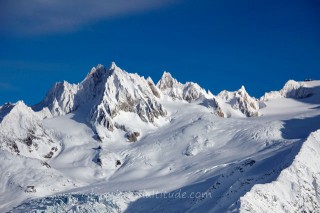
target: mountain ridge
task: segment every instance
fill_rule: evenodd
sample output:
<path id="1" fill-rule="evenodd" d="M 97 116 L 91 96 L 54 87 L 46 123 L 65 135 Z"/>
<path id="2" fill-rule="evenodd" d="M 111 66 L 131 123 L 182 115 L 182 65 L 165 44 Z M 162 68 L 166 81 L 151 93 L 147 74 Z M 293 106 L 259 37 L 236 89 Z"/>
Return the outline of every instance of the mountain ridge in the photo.
<path id="1" fill-rule="evenodd" d="M 192 82 L 180 83 L 166 71 L 156 85 L 150 77 L 146 78 L 126 72 L 112 63 L 109 68 L 99 65 L 91 70 L 79 84 L 71 84 L 65 81 L 55 84 L 40 103 L 31 108 L 21 101 L 14 104 L 8 103 L 0 107 L 0 186 L 0 210 L 16 212 L 35 211 L 60 211 L 65 210 L 102 212 L 106 209 L 123 212 L 135 212 L 138 208 L 140 212 L 161 211 L 183 211 L 196 212 L 211 211 L 215 212 L 268 211 L 259 204 L 264 203 L 271 206 L 273 201 L 264 197 L 277 196 L 278 202 L 273 211 L 285 212 L 281 204 L 293 209 L 293 202 L 284 202 L 285 197 L 280 194 L 260 193 L 263 186 L 277 180 L 276 185 L 288 179 L 278 179 L 282 173 L 289 173 L 298 180 L 309 180 L 308 185 L 298 181 L 293 182 L 297 190 L 283 189 L 283 193 L 302 196 L 300 210 L 317 210 L 318 193 L 308 193 L 305 189 L 316 192 L 319 178 L 311 179 L 319 168 L 314 166 L 305 170 L 308 155 L 315 154 L 312 159 L 318 159 L 318 150 L 319 132 L 311 133 L 320 129 L 320 81 L 297 82 L 289 80 L 280 91 L 268 93 L 259 99 L 250 96 L 243 85 L 238 91 L 223 91 L 215 95 Z M 188 199 L 163 198 L 170 193 L 186 193 Z M 303 176 L 295 176 L 295 172 L 312 171 Z M 192 194 L 200 193 L 201 196 L 191 198 Z M 314 147 L 305 153 L 306 147 Z M 310 197 L 314 207 L 307 201 Z M 204 197 L 206 193 L 211 197 Z"/>

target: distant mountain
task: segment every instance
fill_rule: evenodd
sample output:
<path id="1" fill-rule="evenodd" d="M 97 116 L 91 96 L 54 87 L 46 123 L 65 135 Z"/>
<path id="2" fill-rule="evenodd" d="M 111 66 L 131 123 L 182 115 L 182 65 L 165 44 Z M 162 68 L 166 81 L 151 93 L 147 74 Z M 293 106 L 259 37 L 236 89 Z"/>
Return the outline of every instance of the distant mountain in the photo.
<path id="1" fill-rule="evenodd" d="M 320 156 L 319 148 L 320 110 L 320 81 L 288 81 L 281 90 L 269 92 L 259 99 L 250 96 L 243 85 L 238 91 L 223 91 L 215 95 L 193 82 L 181 83 L 165 71 L 156 85 L 150 77 L 146 78 L 124 71 L 113 62 L 108 69 L 101 65 L 92 68 L 81 83 L 71 84 L 65 81 L 56 83 L 40 103 L 30 107 L 21 102 L 4 104 L 0 109 L 0 211 L 25 212 L 107 212 L 215 212 L 319 212 L 319 201 L 320 169 L 316 161 Z"/>
<path id="2" fill-rule="evenodd" d="M 267 93 L 262 97 L 261 98 L 262 101 L 267 101 L 271 99 L 282 97 L 287 98 L 306 98 L 313 95 L 313 89 L 309 87 L 310 83 L 311 82 L 297 82 L 293 80 L 289 80 L 280 91 L 272 91 Z"/>
<path id="3" fill-rule="evenodd" d="M 243 88 L 237 92 L 230 92 L 224 91 L 216 97 L 209 92 L 207 92 L 196 83 L 189 82 L 182 84 L 172 77 L 170 73 L 164 72 L 163 76 L 156 85 L 150 77 L 146 79 L 136 74 L 131 74 L 121 69 L 113 62 L 110 67 L 106 69 L 103 65 L 99 65 L 91 70 L 83 81 L 77 84 L 71 84 L 65 81 L 57 83 L 50 90 L 44 100 L 32 108 L 37 111 L 48 108 L 53 116 L 65 115 L 72 112 L 80 111 L 97 133 L 99 138 L 103 140 L 108 137 L 108 131 L 112 131 L 116 128 L 120 128 L 128 133 L 130 130 L 123 124 L 116 123 L 113 119 L 122 111 L 136 113 L 142 121 L 153 123 L 155 119 L 166 116 L 166 110 L 159 102 L 160 99 L 170 98 L 175 101 L 186 101 L 190 103 L 202 100 L 206 106 L 214 109 L 216 115 L 223 117 L 230 117 L 233 113 L 229 111 L 238 111 L 247 117 L 258 116 L 259 105 L 257 100 L 251 97 Z"/>

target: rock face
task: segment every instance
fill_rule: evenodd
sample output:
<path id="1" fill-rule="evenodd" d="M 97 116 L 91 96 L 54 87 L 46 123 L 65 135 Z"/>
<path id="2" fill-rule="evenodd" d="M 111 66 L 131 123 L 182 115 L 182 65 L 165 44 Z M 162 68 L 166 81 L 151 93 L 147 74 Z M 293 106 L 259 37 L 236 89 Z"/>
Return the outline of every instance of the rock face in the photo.
<path id="1" fill-rule="evenodd" d="M 260 107 L 259 108 L 259 104 L 258 100 L 250 96 L 247 92 L 244 86 L 242 86 L 239 90 L 234 92 L 224 91 L 220 92 L 217 97 L 221 99 L 226 103 L 230 105 L 234 110 L 238 110 L 243 114 L 248 117 L 258 116 L 259 115 L 258 111 Z"/>
<path id="2" fill-rule="evenodd" d="M 65 81 L 61 82 L 58 82 L 52 87 L 43 101 L 37 105 L 33 107 L 36 110 L 40 110 L 44 107 L 47 107 L 54 116 L 64 115 L 73 111 L 76 110 L 79 105 L 79 101 L 77 96 L 76 95 L 79 89 L 79 85 L 71 84 Z"/>
<path id="3" fill-rule="evenodd" d="M 21 100 L 15 104 L 6 104 L 0 108 L 1 121 L 0 126 L 0 149 L 9 151 L 10 152 L 16 154 L 34 158 L 43 159 L 50 153 L 50 159 L 59 149 L 59 144 L 56 143 L 50 133 L 43 128 L 41 124 L 41 120 L 50 112 L 42 111 L 38 113 L 34 112 L 31 108 L 26 106 Z"/>
<path id="4" fill-rule="evenodd" d="M 310 135 L 303 145 L 300 151 L 290 166 L 282 171 L 276 181 L 267 184 L 254 186 L 245 196 L 241 198 L 241 212 L 319 212 L 320 206 L 320 197 L 319 193 L 320 177 L 319 170 L 320 172 L 320 166 L 318 157 L 320 154 L 320 129 Z"/>
<path id="5" fill-rule="evenodd" d="M 127 133 L 126 136 L 129 142 L 136 142 L 138 138 L 140 135 L 140 133 L 139 132 L 135 132 L 131 131 Z"/>
<path id="6" fill-rule="evenodd" d="M 280 91 L 273 91 L 266 93 L 265 94 L 261 99 L 263 101 L 267 101 L 271 99 L 278 98 L 291 98 L 298 99 L 305 98 L 309 97 L 313 95 L 313 93 L 312 89 L 307 86 L 305 82 L 298 82 L 293 80 L 289 80 Z"/>
<path id="7" fill-rule="evenodd" d="M 193 102 L 201 97 L 211 98 L 213 94 L 209 93 L 208 93 L 197 84 L 196 83 L 188 82 L 186 84 L 182 84 L 172 77 L 170 73 L 166 72 L 164 72 L 162 77 L 157 84 L 157 86 L 162 92 L 170 97 L 174 100 L 178 99 L 179 100 L 184 100 L 189 102 Z"/>
<path id="8" fill-rule="evenodd" d="M 212 95 L 210 92 L 207 92 L 203 89 L 196 83 L 188 82 L 186 84 L 182 84 L 172 77 L 170 73 L 164 72 L 162 77 L 157 84 L 157 86 L 161 92 L 170 97 L 174 100 L 184 100 L 190 103 L 198 100 L 203 105 L 214 110 L 216 115 L 220 117 L 229 117 L 231 113 L 228 113 L 226 109 L 224 109 L 230 105 L 233 110 L 240 112 L 247 117 L 258 116 L 259 104 L 258 100 L 251 97 L 246 91 L 244 87 L 235 92 L 223 91 L 217 96 Z"/>
<path id="9" fill-rule="evenodd" d="M 111 120 L 122 111 L 137 113 L 142 121 L 149 122 L 154 122 L 154 119 L 166 115 L 166 112 L 158 101 L 159 93 L 157 89 L 151 80 L 147 80 L 136 74 L 130 74 L 116 67 L 114 63 L 108 71 L 109 75 L 105 79 L 103 91 L 96 104 L 91 111 L 90 115 L 90 119 L 93 123 L 107 127 L 111 132 L 115 126 Z"/>

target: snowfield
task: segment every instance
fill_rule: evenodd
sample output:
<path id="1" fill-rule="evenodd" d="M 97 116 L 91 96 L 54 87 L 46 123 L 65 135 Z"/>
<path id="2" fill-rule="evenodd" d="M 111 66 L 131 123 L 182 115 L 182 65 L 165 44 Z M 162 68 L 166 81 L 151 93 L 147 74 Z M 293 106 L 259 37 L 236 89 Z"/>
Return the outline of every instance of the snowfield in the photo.
<path id="1" fill-rule="evenodd" d="M 305 212 L 320 212 L 320 98 L 320 81 L 297 82 L 289 80 L 282 90 L 268 93 L 259 99 L 250 96 L 244 87 L 235 92 L 223 91 L 215 96 L 194 83 L 181 84 L 166 71 L 157 84 L 153 83 L 152 79 L 141 77 L 137 74 L 130 74 L 113 64 L 108 69 L 100 65 L 93 69 L 80 84 L 58 83 L 50 90 L 44 100 L 31 108 L 20 102 L 13 104 L 6 104 L 0 107 L 0 211 L 23 212 Z"/>

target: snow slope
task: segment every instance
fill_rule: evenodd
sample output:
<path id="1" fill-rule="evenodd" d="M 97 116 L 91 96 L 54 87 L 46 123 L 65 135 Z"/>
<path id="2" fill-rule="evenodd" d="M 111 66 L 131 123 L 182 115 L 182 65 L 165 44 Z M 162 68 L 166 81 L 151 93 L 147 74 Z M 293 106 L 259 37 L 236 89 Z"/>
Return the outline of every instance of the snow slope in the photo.
<path id="1" fill-rule="evenodd" d="M 194 83 L 181 84 L 166 71 L 156 86 L 151 79 L 128 73 L 122 70 L 113 63 L 108 70 L 101 65 L 93 69 L 81 83 L 72 85 L 66 82 L 55 85 L 41 103 L 33 107 L 34 111 L 20 102 L 14 105 L 5 105 L 0 108 L 0 133 L 3 132 L 0 143 L 0 181 L 0 211 L 25 212 L 43 211 L 52 212 L 233 212 L 245 211 L 268 212 L 297 210 L 296 202 L 299 198 L 299 209 L 318 211 L 318 176 L 320 172 L 317 163 L 319 156 L 318 146 L 320 123 L 320 81 L 298 82 L 313 93 L 296 92 L 298 87 L 285 86 L 288 96 L 276 95 L 259 101 L 248 94 L 243 87 L 238 91 L 233 92 L 223 91 L 217 97 Z M 21 146 L 29 147 L 21 140 L 27 137 L 29 126 L 35 126 L 39 135 L 46 133 L 42 138 L 30 140 L 42 147 L 51 148 L 51 139 L 58 148 L 50 158 L 45 158 L 43 148 L 31 152 L 23 150 L 18 154 L 7 145 L 5 136 Z M 10 136 L 7 132 L 13 132 Z"/>
<path id="2" fill-rule="evenodd" d="M 319 194 L 320 190 L 319 188 L 320 182 L 320 166 L 319 162 L 320 148 L 320 130 L 317 131 L 312 133 L 304 143 L 290 166 L 282 171 L 277 179 L 271 183 L 260 185 L 255 185 L 241 200 L 241 210 L 244 212 L 320 212 L 320 198 Z"/>

